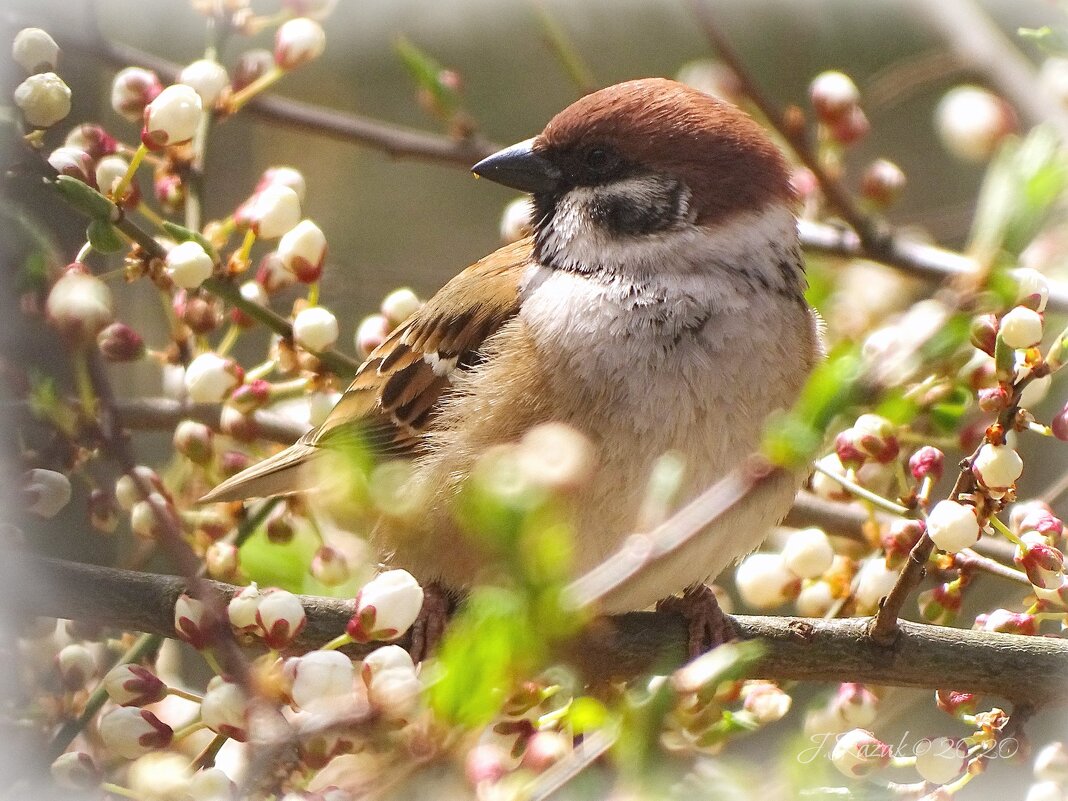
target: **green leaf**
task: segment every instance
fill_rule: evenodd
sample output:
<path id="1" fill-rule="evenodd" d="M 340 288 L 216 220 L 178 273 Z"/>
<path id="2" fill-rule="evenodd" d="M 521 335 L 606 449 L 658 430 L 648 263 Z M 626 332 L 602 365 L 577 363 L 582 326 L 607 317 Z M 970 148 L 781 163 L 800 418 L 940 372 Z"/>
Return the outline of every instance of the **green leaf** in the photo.
<path id="1" fill-rule="evenodd" d="M 974 393 L 962 386 L 956 386 L 947 398 L 931 407 L 930 416 L 932 423 L 940 433 L 952 434 L 957 432 L 964 417 L 971 407 Z"/>
<path id="2" fill-rule="evenodd" d="M 210 241 L 200 233 L 173 222 L 164 220 L 163 227 L 167 233 L 179 243 L 187 241 L 194 241 L 201 245 L 214 262 L 219 262 L 219 255 L 217 251 Z"/>
<path id="3" fill-rule="evenodd" d="M 115 227 L 110 222 L 100 219 L 92 219 L 87 227 L 86 234 L 89 242 L 96 251 L 107 254 L 119 252 L 126 247 L 126 241 Z"/>
<path id="4" fill-rule="evenodd" d="M 1048 24 L 1040 28 L 1032 28 L 1020 27 L 1017 32 L 1021 38 L 1032 41 L 1048 54 L 1057 55 L 1062 55 L 1068 52 L 1068 32 L 1063 28 L 1054 28 Z"/>
<path id="5" fill-rule="evenodd" d="M 447 119 L 453 116 L 460 106 L 460 99 L 458 93 L 443 81 L 442 76 L 448 72 L 440 63 L 405 37 L 399 35 L 394 42 L 394 47 L 403 64 L 417 85 L 429 94 L 434 107 L 440 115 Z"/>
<path id="6" fill-rule="evenodd" d="M 117 219 L 119 215 L 119 210 L 116 204 L 99 192 L 81 181 L 69 176 L 61 175 L 55 179 L 56 187 L 68 202 L 77 209 L 91 218 L 108 221 Z"/>

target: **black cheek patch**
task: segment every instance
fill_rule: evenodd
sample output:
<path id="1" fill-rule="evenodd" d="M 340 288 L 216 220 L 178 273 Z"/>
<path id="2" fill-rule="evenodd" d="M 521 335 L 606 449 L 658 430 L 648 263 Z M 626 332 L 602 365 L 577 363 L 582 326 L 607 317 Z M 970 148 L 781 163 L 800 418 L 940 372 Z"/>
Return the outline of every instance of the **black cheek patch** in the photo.
<path id="1" fill-rule="evenodd" d="M 668 229 L 679 223 L 685 216 L 685 193 L 683 185 L 678 180 L 649 180 L 637 191 L 628 191 L 629 187 L 609 185 L 598 190 L 589 207 L 589 213 L 593 222 L 615 234 L 630 235 L 645 235 Z"/>

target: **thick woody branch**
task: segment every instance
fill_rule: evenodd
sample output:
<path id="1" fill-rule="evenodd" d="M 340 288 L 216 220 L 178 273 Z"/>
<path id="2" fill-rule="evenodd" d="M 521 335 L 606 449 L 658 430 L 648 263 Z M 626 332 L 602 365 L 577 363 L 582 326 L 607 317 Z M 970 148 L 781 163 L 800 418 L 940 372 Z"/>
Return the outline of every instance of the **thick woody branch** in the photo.
<path id="1" fill-rule="evenodd" d="M 989 693 L 1018 702 L 1044 703 L 1061 699 L 1068 684 L 1068 640 L 999 634 L 901 622 L 899 635 L 890 646 L 882 646 L 866 635 L 869 618 L 830 620 L 735 615 L 731 617 L 742 639 L 761 639 L 766 649 L 752 676 L 770 679 L 816 681 L 853 681 L 925 689 L 947 688 Z M 7 608 L 33 614 L 89 621 L 124 629 L 172 635 L 174 601 L 186 586 L 181 578 L 104 568 L 34 557 L 4 560 L 0 599 Z M 663 671 L 678 667 L 684 659 L 687 628 L 682 616 L 670 613 L 636 612 L 596 620 L 563 654 L 593 677 L 628 677 L 653 669 Z M 299 649 L 317 648 L 343 631 L 354 606 L 347 600 L 302 596 L 309 623 L 296 644 Z M 242 588 L 210 581 L 209 587 L 224 600 Z"/>

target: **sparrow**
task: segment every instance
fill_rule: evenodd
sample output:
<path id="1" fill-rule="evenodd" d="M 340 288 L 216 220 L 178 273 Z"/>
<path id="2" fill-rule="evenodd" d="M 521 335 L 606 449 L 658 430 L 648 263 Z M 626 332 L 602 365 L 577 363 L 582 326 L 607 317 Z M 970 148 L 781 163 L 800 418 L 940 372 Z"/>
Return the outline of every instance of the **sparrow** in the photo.
<path id="1" fill-rule="evenodd" d="M 451 502 L 480 457 L 496 446 L 514 443 L 539 423 L 562 422 L 589 438 L 597 466 L 575 511 L 574 570 L 581 573 L 599 564 L 635 532 L 653 464 L 666 452 L 680 454 L 686 469 L 677 499 L 682 504 L 725 476 L 759 446 L 767 416 L 792 405 L 822 352 L 818 318 L 808 305 L 789 171 L 783 155 L 754 119 L 730 104 L 675 81 L 655 78 L 624 82 L 584 96 L 551 119 L 539 135 L 493 154 L 471 168 L 476 175 L 532 195 L 532 235 L 498 250 L 460 272 L 371 353 L 325 422 L 290 447 L 223 482 L 203 500 L 226 501 L 296 492 L 309 487 L 309 463 L 358 430 L 384 455 L 413 458 L 413 480 L 428 490 L 429 500 L 417 530 L 398 535 L 382 525 L 374 535 L 393 566 L 406 568 L 424 583 L 461 591 L 485 578 L 485 557 L 449 514 Z M 606 614 L 645 608 L 681 592 L 690 598 L 733 561 L 758 547 L 768 528 L 784 518 L 803 476 L 782 475 L 760 487 L 703 533 L 601 601 Z M 709 634 L 708 615 L 693 614 L 690 640 Z"/>

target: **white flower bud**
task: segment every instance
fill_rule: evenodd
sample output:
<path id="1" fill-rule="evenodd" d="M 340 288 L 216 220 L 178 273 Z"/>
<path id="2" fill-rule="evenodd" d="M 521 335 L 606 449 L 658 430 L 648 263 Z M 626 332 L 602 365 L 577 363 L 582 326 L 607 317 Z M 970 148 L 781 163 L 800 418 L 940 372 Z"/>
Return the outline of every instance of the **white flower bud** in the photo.
<path id="1" fill-rule="evenodd" d="M 237 801 L 237 786 L 220 768 L 205 768 L 197 772 L 191 779 L 188 786 L 188 794 L 192 801 Z"/>
<path id="2" fill-rule="evenodd" d="M 854 81 L 847 75 L 838 71 L 826 71 L 814 77 L 809 87 L 810 100 L 817 115 L 822 122 L 832 124 L 847 116 L 859 103 L 860 93 Z"/>
<path id="3" fill-rule="evenodd" d="M 386 670 L 395 669 L 415 671 L 415 667 L 410 654 L 404 649 L 396 645 L 387 645 L 375 649 L 364 658 L 361 668 L 361 676 L 365 684 L 369 686 L 375 675 Z"/>
<path id="4" fill-rule="evenodd" d="M 306 614 L 298 597 L 291 593 L 283 590 L 272 590 L 261 597 L 256 612 L 256 619 L 264 640 L 271 648 L 280 649 L 289 644 L 303 629 L 306 623 Z"/>
<path id="5" fill-rule="evenodd" d="M 795 531 L 790 534 L 781 555 L 787 568 L 796 575 L 802 578 L 816 578 L 828 570 L 833 563 L 834 551 L 830 541 L 826 534 L 820 528 L 809 528 Z"/>
<path id="6" fill-rule="evenodd" d="M 1037 312 L 1024 306 L 1016 306 L 1002 317 L 999 329 L 999 335 L 1008 346 L 1015 349 L 1028 348 L 1038 344 L 1042 340 L 1043 330 L 1043 323 L 1041 315 Z"/>
<path id="7" fill-rule="evenodd" d="M 1034 760 L 1033 771 L 1036 778 L 1040 780 L 1057 782 L 1061 784 L 1068 784 L 1068 749 L 1063 742 L 1051 742 L 1039 751 Z"/>
<path id="8" fill-rule="evenodd" d="M 12 48 L 12 57 L 27 73 L 32 74 L 43 72 L 54 72 L 57 65 L 60 50 L 54 39 L 45 30 L 30 27 L 20 30 L 14 38 Z"/>
<path id="9" fill-rule="evenodd" d="M 753 682 L 747 684 L 742 691 L 744 701 L 743 708 L 753 716 L 758 725 L 767 725 L 782 719 L 788 712 L 792 703 L 791 697 L 776 685 L 766 682 Z"/>
<path id="10" fill-rule="evenodd" d="M 249 703 L 244 691 L 236 684 L 226 681 L 217 675 L 209 684 L 201 705 L 201 720 L 214 732 L 225 735 L 239 742 L 245 742 L 248 738 Z"/>
<path id="11" fill-rule="evenodd" d="M 923 738 L 916 743 L 915 749 L 916 761 L 915 766 L 918 773 L 925 781 L 944 786 L 962 774 L 967 766 L 967 749 L 962 742 L 946 737 L 938 737 L 933 739 Z"/>
<path id="12" fill-rule="evenodd" d="M 418 707 L 422 686 L 414 670 L 403 668 L 389 668 L 373 674 L 367 688 L 367 697 L 372 707 L 389 720 L 397 721 L 409 719 Z"/>
<path id="13" fill-rule="evenodd" d="M 898 577 L 898 571 L 887 567 L 883 558 L 875 557 L 866 562 L 860 572 L 857 581 L 855 596 L 858 605 L 867 610 L 877 609 L 880 599 L 890 593 Z"/>
<path id="14" fill-rule="evenodd" d="M 357 351 L 361 356 L 366 357 L 388 337 L 391 327 L 386 317 L 381 314 L 372 314 L 363 319 L 357 329 L 354 339 L 354 343 Z"/>
<path id="15" fill-rule="evenodd" d="M 315 579 L 326 586 L 336 586 L 347 580 L 350 574 L 347 562 L 343 554 L 338 550 L 329 546 L 322 546 L 317 551 L 311 562 L 310 573 Z"/>
<path id="16" fill-rule="evenodd" d="M 514 199 L 505 208 L 500 221 L 500 236 L 503 243 L 510 244 L 530 235 L 532 231 L 534 209 L 532 202 L 529 197 L 524 196 Z"/>
<path id="17" fill-rule="evenodd" d="M 347 627 L 347 631 L 354 640 L 361 642 L 396 639 L 406 632 L 416 620 L 421 610 L 424 596 L 423 590 L 413 576 L 405 570 L 399 569 L 384 572 L 365 585 L 356 596 L 354 613 Z"/>
<path id="18" fill-rule="evenodd" d="M 302 173 L 294 168 L 286 166 L 270 167 L 264 171 L 256 185 L 254 192 L 260 192 L 273 185 L 279 185 L 288 187 L 296 193 L 302 205 L 306 196 L 306 182 Z"/>
<path id="19" fill-rule="evenodd" d="M 191 63 L 182 69 L 178 79 L 179 83 L 187 85 L 194 89 L 200 97 L 204 107 L 209 108 L 214 106 L 224 90 L 229 84 L 229 78 L 225 69 L 216 61 L 208 59 L 201 59 Z"/>
<path id="20" fill-rule="evenodd" d="M 296 226 L 301 218 L 301 206 L 299 197 L 293 189 L 279 183 L 273 183 L 264 189 L 256 192 L 241 208 L 238 215 L 240 221 L 250 226 L 258 236 L 268 239 L 279 238 Z"/>
<path id="21" fill-rule="evenodd" d="M 174 610 L 175 630 L 178 637 L 192 645 L 198 651 L 210 646 L 214 639 L 213 622 L 206 606 L 201 601 L 183 593 L 177 599 Z"/>
<path id="22" fill-rule="evenodd" d="M 95 180 L 95 170 L 93 164 L 93 160 L 87 152 L 79 148 L 65 146 L 52 150 L 47 159 L 48 163 L 61 175 L 65 175 L 91 185 Z"/>
<path id="23" fill-rule="evenodd" d="M 277 250 L 282 265 L 302 282 L 311 283 L 319 279 L 327 251 L 327 244 L 324 234 L 314 222 L 306 219 L 299 223 L 281 237 Z"/>
<path id="24" fill-rule="evenodd" d="M 1040 781 L 1030 786 L 1025 797 L 1025 801 L 1064 801 L 1065 795 L 1061 785 L 1055 782 L 1049 781 Z"/>
<path id="25" fill-rule="evenodd" d="M 120 707 L 110 711 L 101 717 L 99 725 L 99 733 L 109 751 L 126 759 L 134 759 L 156 749 L 164 748 L 170 744 L 173 734 L 171 727 L 161 722 L 152 712 L 134 707 Z"/>
<path id="26" fill-rule="evenodd" d="M 185 373 L 185 387 L 190 400 L 197 403 L 219 403 L 236 387 L 241 383 L 235 369 L 236 365 L 230 360 L 219 356 L 211 351 L 196 357 L 188 366 Z"/>
<path id="27" fill-rule="evenodd" d="M 135 706 L 139 707 L 155 703 L 167 696 L 167 686 L 148 668 L 133 664 L 121 664 L 114 667 L 104 678 L 102 683 L 110 699 L 119 706 Z"/>
<path id="28" fill-rule="evenodd" d="M 208 575 L 213 579 L 219 581 L 231 581 L 237 576 L 240 565 L 239 548 L 232 543 L 223 541 L 217 541 L 208 546 L 205 552 L 204 560 Z"/>
<path id="29" fill-rule="evenodd" d="M 72 643 L 61 649 L 56 657 L 56 665 L 63 684 L 69 690 L 77 690 L 83 688 L 88 680 L 95 675 L 97 666 L 96 661 L 86 646 L 79 643 Z"/>
<path id="30" fill-rule="evenodd" d="M 185 289 L 195 289 L 205 280 L 211 276 L 214 270 L 213 261 L 202 245 L 195 241 L 191 240 L 180 243 L 172 248 L 167 254 L 165 262 L 165 268 L 168 275 L 174 282 L 178 286 Z"/>
<path id="31" fill-rule="evenodd" d="M 22 82 L 14 92 L 14 103 L 22 110 L 25 120 L 31 125 L 38 128 L 48 128 L 66 117 L 71 110 L 71 91 L 61 78 L 53 72 L 47 72 L 32 75 Z"/>
<path id="32" fill-rule="evenodd" d="M 274 55 L 276 64 L 283 69 L 290 70 L 302 66 L 320 56 L 325 48 L 325 33 L 319 23 L 307 18 L 297 18 L 288 21 L 279 27 L 276 34 Z"/>
<path id="33" fill-rule="evenodd" d="M 163 88 L 158 76 L 152 71 L 136 67 L 128 67 L 119 71 L 113 79 L 111 94 L 111 106 L 120 115 L 132 122 L 141 121 L 146 106 L 162 92 Z"/>
<path id="34" fill-rule="evenodd" d="M 305 309 L 298 313 L 293 323 L 293 336 L 296 343 L 305 348 L 312 351 L 323 351 L 329 348 L 336 342 L 339 332 L 337 319 L 330 311 L 320 306 L 313 306 Z"/>
<path id="35" fill-rule="evenodd" d="M 841 484 L 822 472 L 816 470 L 811 477 L 811 487 L 814 494 L 827 500 L 845 500 L 851 497 Z M 832 452 L 818 460 L 817 464 L 822 468 L 836 475 L 845 476 L 846 471 L 837 453 Z"/>
<path id="36" fill-rule="evenodd" d="M 263 596 L 254 582 L 245 587 L 230 600 L 227 609 L 228 618 L 231 626 L 237 633 L 252 633 L 260 630 L 256 618 L 256 613 Z"/>
<path id="37" fill-rule="evenodd" d="M 796 595 L 800 588 L 800 580 L 788 570 L 780 554 L 764 553 L 754 553 L 745 558 L 735 570 L 735 584 L 742 598 L 749 606 L 758 609 L 769 609 L 780 605 Z"/>
<path id="38" fill-rule="evenodd" d="M 1049 285 L 1046 276 L 1034 268 L 1022 267 L 1010 271 L 1010 275 L 1017 284 L 1016 304 L 1021 304 L 1038 312 L 1044 312 L 1049 296 Z"/>
<path id="39" fill-rule="evenodd" d="M 129 768 L 126 781 L 133 797 L 145 801 L 186 801 L 191 777 L 190 759 L 186 756 L 176 753 L 149 753 L 137 759 Z"/>
<path id="40" fill-rule="evenodd" d="M 191 87 L 184 84 L 174 84 L 166 88 L 145 107 L 142 134 L 142 142 L 148 147 L 155 150 L 184 143 L 192 139 L 198 127 L 203 106 L 200 95 Z"/>
<path id="41" fill-rule="evenodd" d="M 980 448 L 972 467 L 973 473 L 986 488 L 998 490 L 1007 490 L 1013 486 L 1022 473 L 1023 469 L 1023 462 L 1021 458 L 1013 448 L 1007 445 L 996 445 L 987 442 Z"/>
<path id="42" fill-rule="evenodd" d="M 935 112 L 937 129 L 944 145 L 952 154 L 965 161 L 980 162 L 987 160 L 993 153 L 1002 139 L 1014 130 L 1015 122 L 1013 112 L 1006 102 L 999 97 L 980 87 L 965 85 L 950 90 L 940 101 Z"/>
<path id="43" fill-rule="evenodd" d="M 834 719 L 841 723 L 835 730 L 842 731 L 854 727 L 866 727 L 874 723 L 878 710 L 878 698 L 874 693 L 862 684 L 853 682 L 846 682 L 840 684 L 828 708 L 829 712 Z"/>
<path id="44" fill-rule="evenodd" d="M 54 283 L 46 301 L 46 313 L 51 324 L 62 334 L 72 339 L 82 341 L 95 339 L 98 333 L 115 319 L 111 291 L 103 281 L 79 267 L 71 267 Z"/>
<path id="45" fill-rule="evenodd" d="M 27 509 L 42 518 L 52 518 L 67 505 L 71 497 L 71 485 L 69 479 L 62 473 L 44 469 L 32 469 L 23 476 L 23 492 L 27 502 Z"/>
<path id="46" fill-rule="evenodd" d="M 838 739 L 832 751 L 831 758 L 832 764 L 844 775 L 851 778 L 864 777 L 887 766 L 892 758 L 889 746 L 875 738 L 871 732 L 863 729 L 854 729 L 841 735 Z"/>
<path id="47" fill-rule="evenodd" d="M 395 327 L 405 321 L 421 308 L 423 304 L 412 290 L 408 288 L 402 288 L 393 291 L 386 296 L 381 305 L 380 310 L 389 323 L 391 328 Z"/>
<path id="48" fill-rule="evenodd" d="M 95 177 L 97 185 L 101 192 L 108 194 L 112 193 L 116 185 L 125 175 L 128 170 L 129 164 L 123 157 L 115 155 L 111 155 L 103 158 L 98 162 L 95 171 Z"/>
<path id="49" fill-rule="evenodd" d="M 938 502 L 930 513 L 927 520 L 927 533 L 937 548 L 945 551 L 956 552 L 973 545 L 979 540 L 980 530 L 974 507 L 948 500 Z"/>
<path id="50" fill-rule="evenodd" d="M 795 606 L 798 614 L 805 617 L 823 617 L 833 606 L 836 600 L 831 585 L 825 581 L 814 581 L 802 587 L 795 602 Z"/>
<path id="51" fill-rule="evenodd" d="M 56 784 L 63 789 L 81 791 L 91 791 L 98 787 L 102 780 L 102 773 L 88 753 L 78 751 L 64 753 L 55 759 L 50 768 L 51 775 Z"/>
<path id="52" fill-rule="evenodd" d="M 350 659 L 340 652 L 316 650 L 301 657 L 286 660 L 285 671 L 291 682 L 289 695 L 296 707 L 305 711 L 327 713 L 344 707 L 352 702 L 353 694 L 354 667 Z"/>
<path id="53" fill-rule="evenodd" d="M 131 511 L 137 502 L 145 498 L 138 485 L 130 475 L 124 474 L 117 479 L 115 486 L 115 497 L 120 507 L 126 511 Z M 157 490 L 161 489 L 163 485 L 158 475 L 150 467 L 139 465 L 134 468 L 134 473 L 145 482 Z"/>

